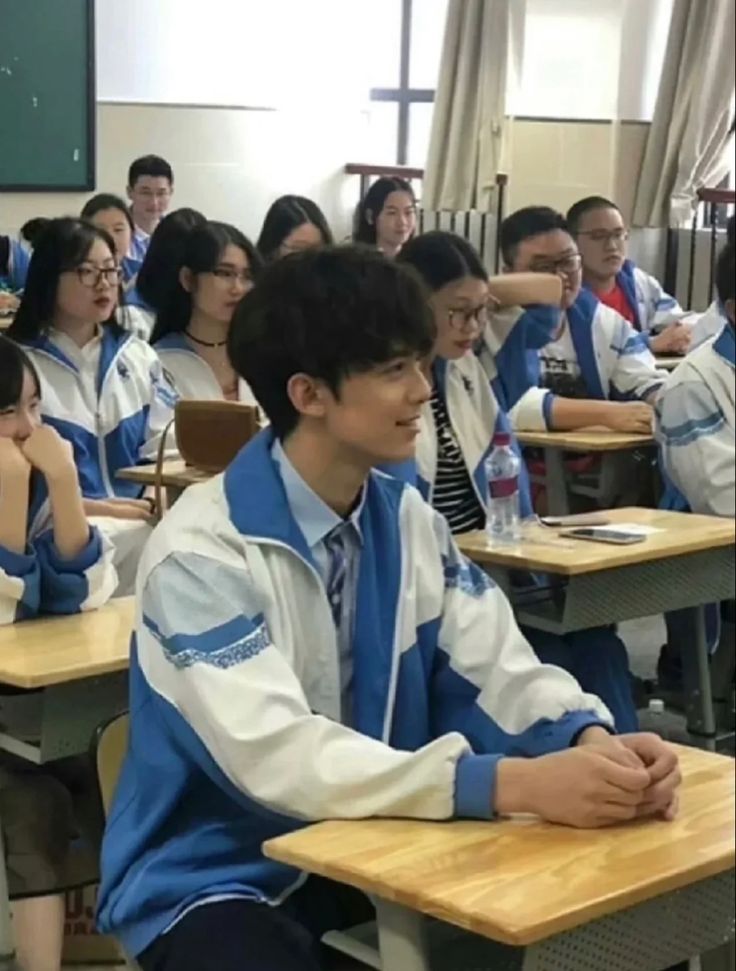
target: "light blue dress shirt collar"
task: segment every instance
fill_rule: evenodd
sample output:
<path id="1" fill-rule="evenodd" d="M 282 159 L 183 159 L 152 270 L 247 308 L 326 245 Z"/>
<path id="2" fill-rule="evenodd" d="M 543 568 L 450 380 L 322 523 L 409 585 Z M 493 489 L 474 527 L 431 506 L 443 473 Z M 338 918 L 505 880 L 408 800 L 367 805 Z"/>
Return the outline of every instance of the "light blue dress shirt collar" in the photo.
<path id="1" fill-rule="evenodd" d="M 273 444 L 271 454 L 279 469 L 289 505 L 311 551 L 315 550 L 335 528 L 349 521 L 355 528 L 359 542 L 363 543 L 359 521 L 365 498 L 365 488 L 363 488 L 358 502 L 346 521 L 341 517 L 324 502 L 304 480 L 294 467 L 284 451 L 280 441 L 276 440 Z"/>

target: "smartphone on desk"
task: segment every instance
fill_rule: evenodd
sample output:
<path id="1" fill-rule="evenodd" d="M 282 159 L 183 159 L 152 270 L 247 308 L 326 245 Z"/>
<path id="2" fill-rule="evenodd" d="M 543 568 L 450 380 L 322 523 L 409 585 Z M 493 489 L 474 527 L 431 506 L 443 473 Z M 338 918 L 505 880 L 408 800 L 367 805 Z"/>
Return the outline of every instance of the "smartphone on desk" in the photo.
<path id="1" fill-rule="evenodd" d="M 572 538 L 588 540 L 619 545 L 630 545 L 644 541 L 646 537 L 640 534 L 631 533 L 613 528 L 597 527 L 583 527 L 563 531 L 560 535 Z"/>

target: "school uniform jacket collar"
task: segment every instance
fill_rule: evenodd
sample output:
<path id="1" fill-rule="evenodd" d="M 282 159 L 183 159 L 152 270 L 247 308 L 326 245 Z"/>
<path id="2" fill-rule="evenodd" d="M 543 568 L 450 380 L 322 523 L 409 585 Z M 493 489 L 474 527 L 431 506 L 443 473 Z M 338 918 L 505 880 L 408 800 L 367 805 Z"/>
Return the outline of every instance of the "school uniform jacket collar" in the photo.
<path id="1" fill-rule="evenodd" d="M 713 348 L 716 353 L 733 368 L 736 368 L 736 333 L 733 325 L 728 321 L 714 343 Z"/>
<path id="2" fill-rule="evenodd" d="M 112 326 L 102 325 L 100 359 L 96 385 L 99 393 L 112 364 L 124 346 L 130 339 L 131 335 L 123 330 Z M 79 371 L 76 365 L 52 339 L 47 333 L 34 340 L 25 342 L 26 346 L 46 355 L 78 375 Z"/>
<path id="3" fill-rule="evenodd" d="M 639 298 L 636 286 L 635 271 L 636 267 L 632 260 L 626 259 L 622 268 L 616 276 L 616 283 L 622 290 L 629 306 L 634 315 L 633 327 L 638 331 L 643 331 L 641 318 Z"/>
<path id="4" fill-rule="evenodd" d="M 354 674 L 353 717 L 357 730 L 376 739 L 383 737 L 390 707 L 399 598 L 401 594 L 402 553 L 399 510 L 406 483 L 374 471 L 365 482 L 363 506 L 358 521 L 362 542 L 356 597 L 357 609 L 353 640 Z M 231 522 L 249 543 L 286 547 L 293 552 L 318 576 L 318 571 L 306 539 L 291 510 L 278 467 L 271 454 L 274 437 L 272 429 L 264 429 L 242 450 L 224 473 L 224 491 Z"/>

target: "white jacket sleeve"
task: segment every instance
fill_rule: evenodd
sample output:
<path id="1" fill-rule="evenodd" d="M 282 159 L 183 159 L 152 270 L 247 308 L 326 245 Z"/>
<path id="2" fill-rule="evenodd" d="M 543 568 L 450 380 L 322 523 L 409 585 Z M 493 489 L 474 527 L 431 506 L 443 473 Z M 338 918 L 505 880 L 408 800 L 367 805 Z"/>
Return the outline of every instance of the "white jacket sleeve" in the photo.
<path id="1" fill-rule="evenodd" d="M 674 297 L 668 294 L 656 278 L 637 268 L 637 279 L 644 291 L 643 296 L 643 301 L 646 312 L 646 319 L 642 321 L 642 328 L 650 333 L 656 334 L 671 324 L 680 320 L 685 316 L 685 312 Z"/>
<path id="2" fill-rule="evenodd" d="M 555 395 L 547 389 L 535 387 L 530 387 L 521 397 L 509 412 L 509 418 L 514 432 L 533 431 L 548 431 L 550 427 L 550 407 L 554 400 Z"/>
<path id="3" fill-rule="evenodd" d="M 457 764 L 465 756 L 474 762 L 468 742 L 457 733 L 443 736 L 413 752 L 399 751 L 311 711 L 300 682 L 283 645 L 275 644 L 266 622 L 260 597 L 244 562 L 241 568 L 201 554 L 179 552 L 170 554 L 146 578 L 142 591 L 142 620 L 136 632 L 139 663 L 151 687 L 168 701 L 201 739 L 209 755 L 235 786 L 267 809 L 304 820 L 390 816 L 442 819 L 453 815 Z M 492 786 L 489 780 L 484 789 L 489 816 Z M 490 778 L 494 765 L 484 773 Z"/>
<path id="4" fill-rule="evenodd" d="M 649 348 L 645 336 L 636 332 L 622 316 L 612 311 L 606 317 L 606 325 L 610 331 L 608 351 L 611 363 L 609 378 L 611 388 L 622 398 L 648 399 L 659 391 L 667 377 L 667 372 L 657 368 L 656 361 Z"/>
<path id="5" fill-rule="evenodd" d="M 442 552 L 445 592 L 439 639 L 440 654 L 445 656 L 445 663 L 437 666 L 434 711 L 439 724 L 462 732 L 469 738 L 475 752 L 494 751 L 531 756 L 541 755 L 568 747 L 577 733 L 592 724 L 612 725 L 611 713 L 596 696 L 585 693 L 570 674 L 558 667 L 541 663 L 519 629 L 506 596 L 485 574 L 461 555 L 443 518 L 435 513 L 435 530 Z"/>
<path id="6" fill-rule="evenodd" d="M 736 503 L 734 454 L 736 450 L 734 431 L 712 391 L 694 371 L 691 379 L 681 380 L 677 374 L 665 388 L 657 404 L 657 425 L 656 432 L 666 473 L 674 485 L 685 497 L 693 512 L 733 518 Z"/>

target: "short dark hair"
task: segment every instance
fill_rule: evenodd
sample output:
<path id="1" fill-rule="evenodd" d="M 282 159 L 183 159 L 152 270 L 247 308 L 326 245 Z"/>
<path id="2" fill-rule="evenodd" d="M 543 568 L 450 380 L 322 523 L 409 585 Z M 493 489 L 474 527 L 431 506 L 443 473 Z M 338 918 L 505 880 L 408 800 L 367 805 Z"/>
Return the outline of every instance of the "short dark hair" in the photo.
<path id="1" fill-rule="evenodd" d="M 722 304 L 736 299 L 736 246 L 728 243 L 722 251 L 717 262 L 715 278 L 718 297 Z"/>
<path id="2" fill-rule="evenodd" d="M 612 209 L 620 213 L 620 209 L 613 201 L 601 196 L 594 195 L 587 197 L 575 203 L 569 210 L 566 216 L 566 220 L 569 232 L 574 236 L 577 235 L 583 218 L 587 213 L 603 209 Z"/>
<path id="3" fill-rule="evenodd" d="M 251 241 L 237 228 L 228 224 L 212 221 L 208 221 L 191 229 L 183 243 L 180 260 L 176 267 L 172 266 L 171 286 L 163 295 L 157 310 L 156 319 L 150 340 L 154 344 L 169 333 L 184 331 L 189 324 L 192 311 L 192 295 L 180 284 L 179 271 L 186 267 L 194 274 L 209 272 L 215 269 L 224 249 L 231 244 L 239 248 L 246 254 L 253 279 L 257 280 L 263 265 L 261 258 Z"/>
<path id="4" fill-rule="evenodd" d="M 229 335 L 229 355 L 235 370 L 247 381 L 278 437 L 288 437 L 300 418 L 287 393 L 288 379 L 300 372 L 324 381 L 338 397 L 342 379 L 407 354 L 428 355 L 435 340 L 435 327 L 425 290 L 414 273 L 377 252 L 363 247 L 345 246 L 308 250 L 269 264 L 258 285 L 248 293 L 236 309 Z"/>
<path id="5" fill-rule="evenodd" d="M 376 222 L 385 205 L 386 199 L 394 192 L 403 192 L 409 194 L 416 206 L 416 197 L 410 182 L 400 178 L 381 177 L 373 183 L 357 207 L 355 215 L 353 241 L 370 245 L 377 243 Z M 367 213 L 371 214 L 370 220 Z"/>
<path id="6" fill-rule="evenodd" d="M 469 242 L 456 234 L 444 231 L 432 231 L 409 240 L 397 257 L 399 262 L 412 266 L 419 274 L 430 290 L 435 291 L 449 284 L 466 277 L 472 277 L 484 281 L 488 281 L 488 274 L 479 255 Z"/>
<path id="7" fill-rule="evenodd" d="M 152 235 L 142 264 L 136 278 L 136 290 L 149 307 L 156 311 L 166 302 L 168 294 L 176 287 L 185 244 L 191 230 L 206 223 L 206 217 L 201 213 L 191 208 L 180 208 L 166 215 L 157 225 Z"/>
<path id="8" fill-rule="evenodd" d="M 24 341 L 35 341 L 46 332 L 53 322 L 60 273 L 77 268 L 86 258 L 94 241 L 101 240 L 108 247 L 113 258 L 115 254 L 114 242 L 108 233 L 83 220 L 69 217 L 51 219 L 49 225 L 37 241 L 32 253 L 21 303 L 7 334 L 15 340 Z M 117 328 L 115 307 L 106 323 Z M 122 289 L 118 301 L 122 306 Z"/>
<path id="9" fill-rule="evenodd" d="M 0 333 L 0 410 L 13 407 L 19 402 L 21 396 L 25 371 L 29 372 L 35 381 L 37 394 L 40 398 L 41 388 L 38 374 L 30 358 L 20 346 Z"/>
<path id="10" fill-rule="evenodd" d="M 50 221 L 48 217 L 34 217 L 26 221 L 22 226 L 20 230 L 20 236 L 28 242 L 33 247 L 39 237 L 46 229 Z"/>
<path id="11" fill-rule="evenodd" d="M 129 168 L 128 177 L 128 186 L 132 189 L 138 179 L 145 176 L 158 177 L 166 178 L 173 186 L 174 180 L 173 171 L 171 165 L 163 158 L 154 154 L 150 154 L 135 159 Z"/>
<path id="12" fill-rule="evenodd" d="M 334 242 L 333 235 L 325 217 L 318 205 L 308 198 L 296 195 L 285 195 L 276 200 L 270 207 L 267 213 L 256 246 L 265 260 L 270 261 L 278 255 L 278 250 L 292 231 L 305 224 L 312 224 L 320 233 L 323 245 L 330 245 Z"/>
<path id="13" fill-rule="evenodd" d="M 526 240 L 547 233 L 560 230 L 569 232 L 567 223 L 563 215 L 550 207 L 540 206 L 533 206 L 520 209 L 508 216 L 501 224 L 500 239 L 500 247 L 504 262 L 508 266 L 512 266 L 517 254 L 518 247 Z"/>
<path id="14" fill-rule="evenodd" d="M 81 211 L 81 218 L 90 221 L 100 212 L 112 209 L 120 211 L 125 217 L 132 232 L 134 232 L 134 223 L 128 207 L 124 201 L 119 196 L 109 193 L 99 193 L 87 201 Z"/>

